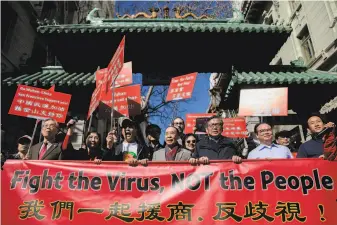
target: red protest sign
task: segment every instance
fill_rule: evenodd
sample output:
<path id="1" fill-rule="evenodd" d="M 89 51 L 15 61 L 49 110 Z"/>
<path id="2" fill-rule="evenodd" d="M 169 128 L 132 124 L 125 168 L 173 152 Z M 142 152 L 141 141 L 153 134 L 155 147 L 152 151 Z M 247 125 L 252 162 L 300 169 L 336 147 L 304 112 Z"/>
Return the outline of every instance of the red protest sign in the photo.
<path id="1" fill-rule="evenodd" d="M 189 74 L 172 78 L 171 81 L 166 99 L 166 101 L 178 100 L 191 98 L 194 86 L 196 79 L 197 73 L 192 73 L 190 74 Z"/>
<path id="2" fill-rule="evenodd" d="M 222 135 L 227 137 L 234 138 L 242 138 L 247 137 L 246 133 L 247 131 L 246 127 L 246 123 L 245 118 L 224 118 L 223 121 L 223 131 Z"/>
<path id="3" fill-rule="evenodd" d="M 202 125 L 203 127 L 204 123 L 200 124 L 198 124 L 198 127 L 195 121 L 199 118 L 208 118 L 213 116 L 217 114 L 213 113 L 196 113 L 194 114 L 186 114 L 186 122 L 185 131 L 183 131 L 187 134 L 188 133 L 193 133 L 193 128 L 195 127 L 197 126 L 197 134 L 201 134 L 206 132 L 202 132 L 198 131 L 199 130 L 203 130 Z"/>
<path id="4" fill-rule="evenodd" d="M 239 116 L 288 116 L 288 88 L 264 88 L 262 89 L 243 89 L 240 91 Z"/>
<path id="5" fill-rule="evenodd" d="M 101 91 L 102 87 L 102 83 L 98 88 L 97 86 L 93 93 L 91 99 L 89 107 L 88 115 L 87 117 L 88 119 L 95 110 L 98 106 L 101 99 L 102 89 Z"/>
<path id="6" fill-rule="evenodd" d="M 115 88 L 114 103 L 114 109 L 122 115 L 127 116 L 134 116 L 140 114 L 141 94 L 141 85 L 134 85 L 130 86 L 122 87 L 119 88 Z M 107 93 L 103 93 L 102 96 L 102 102 L 107 105 L 111 107 L 112 107 L 112 90 L 111 90 Z"/>
<path id="7" fill-rule="evenodd" d="M 124 63 L 123 67 L 119 73 L 118 77 L 116 79 L 115 83 L 115 87 L 120 87 L 125 86 L 131 84 L 132 84 L 133 80 L 132 79 L 132 62 L 127 62 L 129 63 Z"/>
<path id="8" fill-rule="evenodd" d="M 103 82 L 105 86 L 105 91 L 107 92 L 109 91 L 109 87 L 111 86 L 113 81 L 115 78 L 120 72 L 123 66 L 124 62 L 124 54 L 125 40 L 125 36 L 124 36 L 119 45 L 114 55 L 107 68 L 107 72 Z"/>
<path id="9" fill-rule="evenodd" d="M 8 114 L 19 116 L 31 118 L 41 119 L 45 119 L 50 118 L 54 119 L 58 122 L 63 123 L 65 122 L 66 118 L 71 97 L 71 95 L 44 89 L 32 87 L 24 85 L 18 85 L 18 87 Z"/>
<path id="10" fill-rule="evenodd" d="M 105 77 L 107 72 L 107 68 L 102 69 L 98 70 L 97 70 L 95 75 L 96 79 L 96 88 L 100 86 L 99 85 L 103 84 L 104 77 Z"/>
<path id="11" fill-rule="evenodd" d="M 240 164 L 235 164 L 230 161 L 212 161 L 206 166 L 192 166 L 186 162 L 175 162 L 175 164 L 149 162 L 148 166 L 131 167 L 124 163 L 106 162 L 98 166 L 89 161 L 85 162 L 52 160 L 48 162 L 44 161 L 18 160 L 7 160 L 1 172 L 1 195 L 3 203 L 11 203 L 1 208 L 1 225 L 26 225 L 49 224 L 58 225 L 62 224 L 83 225 L 93 224 L 106 225 L 142 224 L 151 225 L 163 224 L 182 225 L 195 225 L 224 224 L 229 225 L 246 224 L 263 225 L 267 224 L 278 225 L 282 224 L 299 225 L 337 225 L 336 202 L 337 161 L 328 162 L 324 160 L 314 159 L 300 159 L 282 160 L 247 160 Z"/>

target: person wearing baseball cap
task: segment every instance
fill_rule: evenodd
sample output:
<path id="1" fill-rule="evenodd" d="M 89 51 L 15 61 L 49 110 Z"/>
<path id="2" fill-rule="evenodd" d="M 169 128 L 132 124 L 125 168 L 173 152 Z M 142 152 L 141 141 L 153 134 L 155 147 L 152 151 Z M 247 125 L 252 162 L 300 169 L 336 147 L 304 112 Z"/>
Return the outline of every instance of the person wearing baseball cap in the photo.
<path id="1" fill-rule="evenodd" d="M 122 134 L 124 138 L 123 142 L 117 146 L 115 152 L 117 162 L 118 161 L 123 161 L 127 162 L 130 166 L 135 166 L 139 163 L 143 165 L 147 165 L 147 161 L 150 160 L 149 155 L 149 150 L 147 146 L 142 144 L 137 141 L 137 124 L 129 118 L 125 117 L 120 121 L 120 124 L 122 128 Z"/>
<path id="2" fill-rule="evenodd" d="M 18 143 L 17 147 L 17 151 L 19 151 L 15 154 L 12 154 L 8 156 L 8 159 L 24 159 L 28 151 L 30 144 L 32 140 L 31 136 L 25 135 L 21 137 L 20 137 L 17 142 Z"/>

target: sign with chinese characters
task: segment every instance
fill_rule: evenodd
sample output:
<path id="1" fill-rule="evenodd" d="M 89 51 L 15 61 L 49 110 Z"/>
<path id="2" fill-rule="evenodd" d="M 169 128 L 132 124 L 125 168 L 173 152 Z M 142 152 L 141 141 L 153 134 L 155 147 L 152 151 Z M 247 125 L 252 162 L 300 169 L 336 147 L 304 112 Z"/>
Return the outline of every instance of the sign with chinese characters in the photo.
<path id="1" fill-rule="evenodd" d="M 224 118 L 223 121 L 223 131 L 222 135 L 227 137 L 234 138 L 243 138 L 247 137 L 247 131 L 245 118 Z"/>
<path id="2" fill-rule="evenodd" d="M 120 87 L 132 84 L 133 80 L 132 79 L 132 62 L 127 62 L 129 63 L 124 63 L 122 70 L 119 73 L 118 77 L 116 79 L 115 83 L 115 87 Z"/>
<path id="3" fill-rule="evenodd" d="M 197 113 L 193 114 L 186 114 L 186 122 L 185 129 L 184 133 L 186 134 L 189 133 L 193 133 L 193 128 L 196 127 L 196 120 L 200 118 L 208 118 L 213 116 L 217 114 L 214 113 Z M 206 132 L 195 132 L 198 134 L 203 134 Z M 205 124 L 198 124 L 199 126 L 203 126 Z M 197 126 L 197 130 L 202 130 L 202 128 L 198 129 L 198 127 Z"/>
<path id="4" fill-rule="evenodd" d="M 123 67 L 115 81 L 115 87 L 119 87 L 129 85 L 133 83 L 132 76 L 132 62 L 127 62 L 129 63 L 124 63 Z M 104 77 L 108 70 L 106 69 L 108 68 L 104 68 L 97 71 L 96 72 L 96 87 L 97 87 L 104 82 L 103 81 Z M 110 88 L 112 88 L 111 86 Z"/>
<path id="5" fill-rule="evenodd" d="M 100 86 L 95 88 L 95 89 L 92 95 L 89 107 L 88 116 L 87 114 L 87 119 L 89 119 L 89 118 L 94 111 L 95 111 L 99 104 L 101 100 L 102 90 L 102 86 L 104 85 L 100 84 Z"/>
<path id="6" fill-rule="evenodd" d="M 206 166 L 192 166 L 186 162 L 175 162 L 175 164 L 150 162 L 147 167 L 141 166 L 133 167 L 121 162 L 106 162 L 98 166 L 92 162 L 64 161 L 51 161 L 7 160 L 1 172 L 1 195 L 3 203 L 8 203 L 5 207 L 1 207 L 1 225 L 67 224 L 78 225 L 90 225 L 94 224 L 105 225 L 144 224 L 148 225 L 165 224 L 196 224 L 200 225 L 221 224 L 231 225 L 242 224 L 252 224 L 263 225 L 267 224 L 316 225 L 336 225 L 337 191 L 336 187 L 337 179 L 337 161 L 328 162 L 320 159 L 292 159 L 290 160 L 247 160 L 240 164 L 236 164 L 230 161 L 212 161 Z"/>
<path id="7" fill-rule="evenodd" d="M 123 66 L 124 62 L 124 54 L 125 40 L 125 36 L 124 36 L 119 45 L 116 51 L 107 68 L 107 72 L 105 77 L 104 78 L 103 83 L 105 86 L 105 91 L 107 92 L 109 91 L 115 78 L 120 72 Z"/>
<path id="8" fill-rule="evenodd" d="M 192 73 L 190 74 L 189 74 L 172 78 L 168 91 L 166 99 L 167 103 L 169 101 L 175 100 L 188 99 L 192 97 L 193 90 L 197 75 L 197 73 Z"/>
<path id="9" fill-rule="evenodd" d="M 240 91 L 239 116 L 288 116 L 288 88 L 284 88 L 273 88 L 251 89 L 243 89 Z"/>
<path id="10" fill-rule="evenodd" d="M 116 112 L 119 112 L 117 114 L 113 114 L 118 116 L 120 114 L 124 116 L 134 116 L 140 114 L 141 96 L 141 85 L 134 85 L 130 86 L 127 86 L 113 89 L 115 90 L 114 99 L 114 108 Z M 102 97 L 102 102 L 107 105 L 111 107 L 112 107 L 112 90 L 109 91 L 109 92 L 105 94 L 103 92 Z"/>
<path id="11" fill-rule="evenodd" d="M 43 119 L 51 118 L 54 119 L 58 122 L 63 123 L 65 122 L 71 98 L 71 95 L 44 89 L 32 87 L 24 85 L 18 85 L 18 87 L 8 114 L 30 118 Z"/>
<path id="12" fill-rule="evenodd" d="M 98 86 L 101 85 L 103 84 L 103 80 L 106 75 L 107 71 L 107 68 L 102 68 L 104 69 L 97 70 L 95 74 L 96 84 L 96 88 L 100 87 Z"/>

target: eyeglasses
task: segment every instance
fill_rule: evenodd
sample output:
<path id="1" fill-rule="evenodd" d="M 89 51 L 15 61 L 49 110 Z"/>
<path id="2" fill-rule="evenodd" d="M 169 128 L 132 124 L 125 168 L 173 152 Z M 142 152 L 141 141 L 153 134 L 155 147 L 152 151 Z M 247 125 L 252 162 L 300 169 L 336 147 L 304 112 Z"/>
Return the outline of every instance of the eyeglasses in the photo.
<path id="1" fill-rule="evenodd" d="M 258 133 L 262 133 L 271 132 L 272 131 L 271 127 L 270 129 L 263 129 L 258 131 Z"/>
<path id="2" fill-rule="evenodd" d="M 208 128 L 209 127 L 213 128 L 212 127 L 220 128 L 224 125 L 220 123 L 215 123 L 217 124 L 208 124 Z"/>
<path id="3" fill-rule="evenodd" d="M 183 125 L 185 123 L 181 122 L 175 122 L 174 125 Z"/>
<path id="4" fill-rule="evenodd" d="M 192 143 L 196 143 L 196 140 L 188 140 L 186 141 L 188 144 Z"/>
<path id="5" fill-rule="evenodd" d="M 47 125 L 49 124 L 45 124 L 41 127 L 46 128 L 54 128 L 57 126 L 53 124 Z"/>

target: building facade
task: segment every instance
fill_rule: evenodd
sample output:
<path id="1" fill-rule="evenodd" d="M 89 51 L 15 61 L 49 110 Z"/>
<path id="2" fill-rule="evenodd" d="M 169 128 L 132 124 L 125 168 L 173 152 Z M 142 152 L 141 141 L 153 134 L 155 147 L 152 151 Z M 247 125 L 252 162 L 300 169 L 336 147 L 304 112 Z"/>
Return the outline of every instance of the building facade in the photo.
<path id="1" fill-rule="evenodd" d="M 290 37 L 284 44 L 275 57 L 271 62 L 272 65 L 289 65 L 291 61 L 300 59 L 304 61 L 304 65 L 310 68 L 325 71 L 337 71 L 337 1 L 305 1 L 293 0 L 291 1 L 243 1 L 241 9 L 247 22 L 252 23 L 276 25 L 277 24 L 286 24 L 292 27 L 293 31 Z"/>

